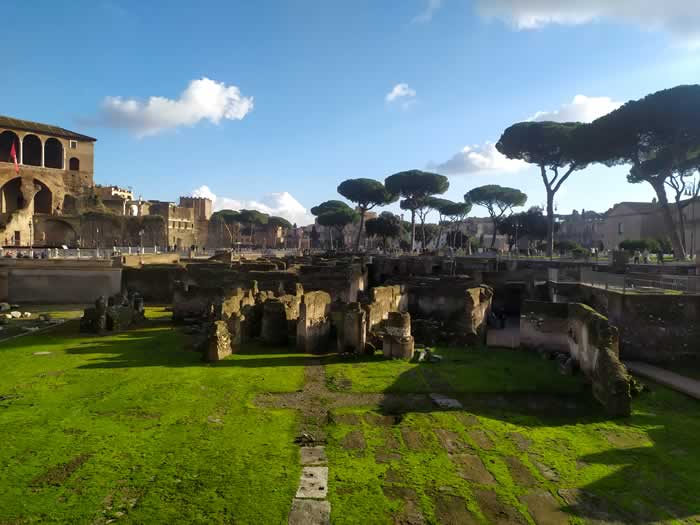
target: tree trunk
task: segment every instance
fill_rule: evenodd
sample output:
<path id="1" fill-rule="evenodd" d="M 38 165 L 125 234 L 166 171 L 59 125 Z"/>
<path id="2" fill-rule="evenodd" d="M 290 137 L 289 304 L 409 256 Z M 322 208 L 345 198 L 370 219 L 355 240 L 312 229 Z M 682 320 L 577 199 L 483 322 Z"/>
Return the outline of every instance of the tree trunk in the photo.
<path id="1" fill-rule="evenodd" d="M 547 239 L 546 237 L 547 244 L 546 248 L 547 256 L 552 259 L 554 251 L 554 204 L 553 206 L 554 198 L 554 192 L 548 188 L 546 189 L 547 195 Z"/>
<path id="2" fill-rule="evenodd" d="M 355 244 L 355 248 L 354 250 L 355 252 L 359 252 L 359 246 L 364 225 L 365 215 L 366 211 L 362 207 L 360 210 L 360 225 L 358 233 Z"/>
<path id="3" fill-rule="evenodd" d="M 498 225 L 498 221 L 494 218 L 493 219 L 493 230 L 491 243 L 490 247 L 492 251 L 495 247 L 496 238 Z"/>
<path id="4" fill-rule="evenodd" d="M 421 217 L 421 232 L 422 236 L 421 243 L 421 250 L 424 251 L 425 249 L 426 238 L 425 231 L 425 219 Z"/>
<path id="5" fill-rule="evenodd" d="M 677 195 L 675 199 L 676 201 L 676 205 L 679 221 L 680 238 L 681 244 L 683 248 L 683 252 L 687 254 L 687 248 L 685 226 L 685 218 L 683 212 L 684 206 L 680 203 L 681 195 Z"/>
<path id="6" fill-rule="evenodd" d="M 329 227 L 330 245 L 330 250 L 333 250 L 333 227 Z"/>
<path id="7" fill-rule="evenodd" d="M 411 210 L 411 253 L 413 253 L 415 246 L 415 232 L 416 228 L 415 221 L 415 210 Z"/>
<path id="8" fill-rule="evenodd" d="M 662 214 L 667 232 L 670 237 L 674 253 L 674 258 L 678 260 L 684 260 L 686 255 L 677 230 L 675 226 L 666 193 L 664 183 L 651 183 L 657 195 L 658 201 L 661 206 Z"/>

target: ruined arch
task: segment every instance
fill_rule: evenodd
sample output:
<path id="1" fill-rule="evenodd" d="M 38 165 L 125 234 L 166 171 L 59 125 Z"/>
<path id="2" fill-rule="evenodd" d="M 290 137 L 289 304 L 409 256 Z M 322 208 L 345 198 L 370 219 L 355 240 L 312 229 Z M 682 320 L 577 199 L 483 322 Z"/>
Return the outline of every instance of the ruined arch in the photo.
<path id="1" fill-rule="evenodd" d="M 6 182 L 0 189 L 0 211 L 3 213 L 12 213 L 25 207 L 25 202 L 22 190 L 21 178 L 17 177 Z"/>
<path id="2" fill-rule="evenodd" d="M 35 178 L 34 183 L 36 193 L 34 196 L 34 214 L 52 214 L 52 193 L 48 186 Z"/>
<path id="3" fill-rule="evenodd" d="M 24 136 L 22 143 L 22 162 L 24 165 L 37 166 L 42 166 L 42 144 L 40 139 L 35 135 L 29 134 Z"/>
<path id="4" fill-rule="evenodd" d="M 69 160 L 69 170 L 72 171 L 79 171 L 80 169 L 80 161 L 79 159 L 75 157 L 71 157 Z"/>
<path id="5" fill-rule="evenodd" d="M 63 145 L 57 138 L 48 138 L 44 144 L 44 166 L 48 168 L 63 169 L 64 157 L 64 150 Z"/>
<path id="6" fill-rule="evenodd" d="M 37 242 L 47 246 L 58 246 L 65 245 L 72 246 L 76 245 L 78 237 L 77 233 L 72 225 L 65 221 L 51 218 L 39 221 L 35 221 L 34 237 Z"/>
<path id="7" fill-rule="evenodd" d="M 13 142 L 14 144 L 18 162 L 19 162 L 20 151 L 19 144 L 19 137 L 12 131 L 7 130 L 0 133 L 0 162 L 7 162 L 14 163 L 14 159 L 10 159 L 10 154 L 12 147 Z"/>

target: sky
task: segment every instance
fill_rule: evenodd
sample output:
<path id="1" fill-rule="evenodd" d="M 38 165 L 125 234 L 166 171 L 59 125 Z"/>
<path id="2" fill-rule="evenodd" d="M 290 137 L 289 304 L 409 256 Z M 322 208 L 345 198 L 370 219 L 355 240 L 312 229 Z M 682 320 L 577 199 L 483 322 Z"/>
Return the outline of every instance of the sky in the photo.
<path id="1" fill-rule="evenodd" d="M 516 187 L 528 194 L 528 205 L 543 205 L 546 198 L 538 170 L 500 156 L 493 145 L 507 126 L 523 120 L 591 120 L 632 99 L 679 84 L 697 83 L 700 70 L 700 13 L 693 0 L 587 0 L 334 0 L 180 1 L 74 0 L 70 3 L 11 0 L 2 5 L 6 23 L 0 36 L 3 46 L 3 81 L 0 85 L 0 114 L 57 125 L 95 137 L 95 183 L 130 187 L 143 198 L 176 201 L 182 194 L 214 197 L 216 208 L 256 208 L 304 224 L 312 220 L 307 210 L 325 200 L 339 198 L 335 187 L 345 179 L 362 177 L 379 179 L 407 169 L 428 169 L 449 176 L 450 188 L 444 197 L 459 201 L 472 188 L 489 183 Z M 654 192 L 645 184 L 627 184 L 625 167 L 592 166 L 571 176 L 555 198 L 559 214 L 583 209 L 603 212 L 619 201 L 651 201 Z M 485 210 L 475 209 L 473 215 L 484 216 Z"/>

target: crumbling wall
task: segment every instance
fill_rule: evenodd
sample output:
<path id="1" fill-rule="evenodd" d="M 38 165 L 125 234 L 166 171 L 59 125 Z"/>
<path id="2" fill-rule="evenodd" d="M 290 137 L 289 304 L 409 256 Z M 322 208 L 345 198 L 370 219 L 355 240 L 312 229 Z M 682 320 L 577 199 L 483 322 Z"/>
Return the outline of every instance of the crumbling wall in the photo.
<path id="1" fill-rule="evenodd" d="M 591 308 L 581 304 L 571 303 L 569 307 L 569 323 L 568 332 L 570 353 L 584 374 L 591 380 L 594 397 L 603 405 L 608 413 L 613 416 L 630 416 L 631 410 L 630 376 L 619 358 L 618 333 L 616 328 L 603 316 Z"/>
<path id="2" fill-rule="evenodd" d="M 216 362 L 232 354 L 231 337 L 227 325 L 225 321 L 219 320 L 210 324 L 207 336 L 205 353 L 204 357 L 207 362 Z"/>
<path id="3" fill-rule="evenodd" d="M 140 268 L 125 267 L 122 271 L 122 288 L 138 292 L 146 301 L 157 303 L 164 303 L 168 304 L 172 302 L 175 288 L 175 282 L 184 280 L 187 272 L 184 267 L 177 265 L 145 265 Z"/>
<path id="4" fill-rule="evenodd" d="M 370 303 L 362 305 L 367 315 L 367 327 L 368 331 L 376 330 L 388 317 L 390 312 L 405 312 L 408 308 L 408 297 L 402 285 L 389 285 L 371 288 L 369 292 Z"/>
<path id="5" fill-rule="evenodd" d="M 331 303 L 331 296 L 326 292 L 318 291 L 303 293 L 299 308 L 299 314 L 297 322 L 296 339 L 296 347 L 298 351 L 309 353 L 319 353 L 325 351 L 327 347 L 331 329 L 330 307 Z"/>
<path id="6" fill-rule="evenodd" d="M 628 416 L 631 411 L 630 377 L 619 358 L 618 332 L 608 319 L 588 306 L 577 303 L 546 303 L 526 300 L 521 318 L 521 345 L 552 353 L 568 354 L 570 359 L 591 382 L 594 396 L 604 407 L 611 416 Z M 568 370 L 573 370 L 573 366 L 568 366 Z"/>

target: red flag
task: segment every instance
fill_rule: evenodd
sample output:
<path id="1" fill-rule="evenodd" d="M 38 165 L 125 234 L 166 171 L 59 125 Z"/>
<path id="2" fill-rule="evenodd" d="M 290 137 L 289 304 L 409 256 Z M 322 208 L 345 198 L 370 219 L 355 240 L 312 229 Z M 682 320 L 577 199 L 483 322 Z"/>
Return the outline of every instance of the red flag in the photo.
<path id="1" fill-rule="evenodd" d="M 19 166 L 16 151 L 14 140 L 11 147 L 10 155 L 10 159 L 8 160 L 13 160 L 14 162 L 15 168 L 15 172 L 19 174 Z"/>

